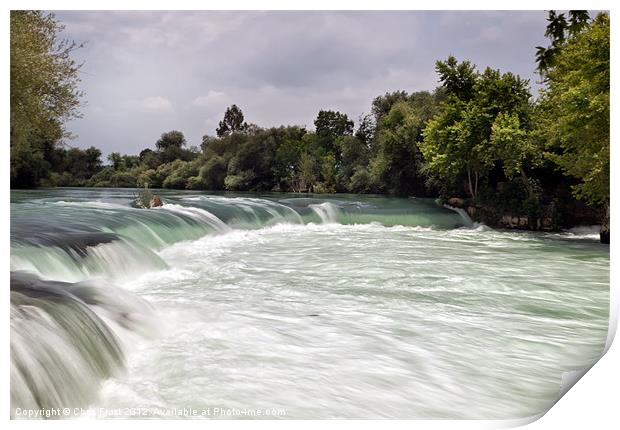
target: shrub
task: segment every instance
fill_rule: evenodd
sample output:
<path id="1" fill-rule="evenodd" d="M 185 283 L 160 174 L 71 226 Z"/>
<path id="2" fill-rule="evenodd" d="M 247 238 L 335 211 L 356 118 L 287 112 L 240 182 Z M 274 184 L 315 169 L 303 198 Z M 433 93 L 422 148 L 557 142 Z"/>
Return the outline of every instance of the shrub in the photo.
<path id="1" fill-rule="evenodd" d="M 358 167 L 355 171 L 350 180 L 349 188 L 351 192 L 358 193 L 368 193 L 372 188 L 372 177 L 370 173 L 367 169 L 363 167 Z"/>
<path id="2" fill-rule="evenodd" d="M 204 183 L 203 179 L 199 176 L 193 176 L 189 178 L 188 179 L 186 185 L 187 190 L 188 189 L 197 190 L 204 189 Z"/>
<path id="3" fill-rule="evenodd" d="M 248 190 L 249 186 L 255 177 L 254 172 L 250 170 L 246 170 L 234 175 L 230 175 L 226 176 L 224 183 L 226 189 L 231 191 L 244 190 Z"/>

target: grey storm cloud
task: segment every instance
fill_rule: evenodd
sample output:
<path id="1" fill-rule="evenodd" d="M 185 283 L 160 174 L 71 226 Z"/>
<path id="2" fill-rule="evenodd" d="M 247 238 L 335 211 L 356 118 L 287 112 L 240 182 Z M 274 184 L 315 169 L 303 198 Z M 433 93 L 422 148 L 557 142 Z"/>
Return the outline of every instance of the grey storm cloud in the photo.
<path id="1" fill-rule="evenodd" d="M 450 55 L 470 60 L 481 68 L 488 66 L 514 72 L 531 81 L 535 91 L 537 78 L 534 63 L 535 45 L 545 45 L 546 11 L 386 11 L 382 12 L 328 11 L 295 12 L 291 11 L 62 11 L 55 14 L 65 25 L 64 36 L 85 44 L 74 56 L 83 63 L 81 89 L 85 92 L 83 118 L 70 122 L 69 129 L 78 137 L 69 144 L 81 147 L 96 145 L 106 154 L 111 152 L 136 153 L 154 143 L 162 132 L 174 129 L 184 131 L 190 145 L 199 145 L 204 134 L 213 134 L 226 106 L 235 103 L 243 109 L 247 120 L 262 126 L 293 124 L 311 127 L 319 109 L 337 109 L 355 119 L 369 110 L 373 98 L 388 91 L 401 90 L 411 91 L 431 90 L 438 85 L 433 63 Z"/>

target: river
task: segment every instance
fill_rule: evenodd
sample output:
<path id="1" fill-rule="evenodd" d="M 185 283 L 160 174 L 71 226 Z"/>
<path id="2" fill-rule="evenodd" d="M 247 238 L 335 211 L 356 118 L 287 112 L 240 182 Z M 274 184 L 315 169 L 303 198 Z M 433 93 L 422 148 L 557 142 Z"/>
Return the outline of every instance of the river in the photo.
<path id="1" fill-rule="evenodd" d="M 278 411 L 278 418 L 400 418 L 503 419 L 527 417 L 545 411 L 557 400 L 562 373 L 591 365 L 600 357 L 607 337 L 609 306 L 609 247 L 598 243 L 598 234 L 586 228 L 560 233 L 498 231 L 478 224 L 430 199 L 404 199 L 363 195 L 209 194 L 197 192 L 161 191 L 164 207 L 147 210 L 132 208 L 132 189 L 46 189 L 11 193 L 11 408 L 32 409 L 63 407 L 121 409 L 120 417 L 134 407 L 153 417 L 170 408 L 208 409 L 212 418 L 244 418 L 243 411 Z M 232 414 L 214 414 L 215 408 Z"/>

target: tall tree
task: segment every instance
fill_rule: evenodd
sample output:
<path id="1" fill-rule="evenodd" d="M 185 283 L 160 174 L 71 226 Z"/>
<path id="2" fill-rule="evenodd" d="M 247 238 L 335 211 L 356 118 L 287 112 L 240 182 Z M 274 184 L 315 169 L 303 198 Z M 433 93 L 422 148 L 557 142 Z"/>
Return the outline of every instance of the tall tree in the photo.
<path id="1" fill-rule="evenodd" d="M 529 119 L 530 111 L 528 81 L 509 73 L 502 74 L 498 71 L 488 68 L 480 75 L 468 61 L 458 64 L 452 56 L 445 62 L 438 62 L 437 69 L 447 94 L 447 99 L 442 105 L 441 112 L 429 122 L 424 132 L 424 140 L 420 146 L 426 162 L 426 168 L 431 174 L 444 180 L 448 180 L 462 174 L 466 175 L 468 193 L 476 199 L 480 182 L 497 162 L 502 164 L 509 178 L 515 170 L 523 173 L 523 163 L 531 154 L 531 147 L 525 134 L 529 127 Z"/>
<path id="2" fill-rule="evenodd" d="M 377 126 L 374 156 L 370 163 L 371 170 L 375 183 L 379 184 L 379 189 L 398 195 L 413 195 L 422 196 L 426 194 L 425 180 L 422 175 L 423 158 L 418 145 L 422 139 L 422 133 L 429 119 L 435 115 L 437 108 L 434 95 L 428 92 L 416 92 L 408 96 L 406 100 L 400 101 L 393 104 L 388 113 L 382 116 Z"/>
<path id="3" fill-rule="evenodd" d="M 177 130 L 173 130 L 168 132 L 163 133 L 157 141 L 156 144 L 156 148 L 160 151 L 164 151 L 171 148 L 175 148 L 180 149 L 186 145 L 186 140 L 183 133 Z"/>
<path id="4" fill-rule="evenodd" d="M 610 191 L 610 22 L 608 13 L 601 13 L 588 25 L 577 33 L 573 33 L 558 46 L 559 50 L 551 66 L 545 70 L 546 85 L 541 94 L 541 115 L 538 119 L 539 130 L 546 138 L 549 151 L 547 155 L 567 174 L 578 179 L 579 183 L 574 188 L 575 196 L 592 205 L 602 204 L 608 211 Z"/>
<path id="5" fill-rule="evenodd" d="M 314 122 L 316 130 L 316 134 L 319 144 L 322 148 L 325 155 L 330 154 L 337 156 L 337 150 L 335 142 L 337 138 L 347 135 L 353 135 L 354 123 L 349 119 L 347 115 L 337 111 L 325 110 L 320 110 Z"/>
<path id="6" fill-rule="evenodd" d="M 81 93 L 78 89 L 80 65 L 71 58 L 72 52 L 80 46 L 74 42 L 59 38 L 64 27 L 52 14 L 39 11 L 10 11 L 10 127 L 11 163 L 11 186 L 19 187 L 37 186 L 42 178 L 46 177 L 49 170 L 49 164 L 45 159 L 46 146 L 53 147 L 63 138 L 68 136 L 64 124 L 68 120 L 79 116 L 78 108 Z"/>
<path id="7" fill-rule="evenodd" d="M 183 147 L 186 146 L 186 140 L 183 133 L 177 130 L 173 130 L 162 134 L 156 143 L 156 148 L 157 148 L 160 161 L 164 163 L 171 162 L 178 159 L 183 159 L 184 151 Z"/>
<path id="8" fill-rule="evenodd" d="M 238 132 L 245 130 L 248 126 L 245 122 L 243 113 L 241 109 L 237 107 L 238 106 L 234 104 L 227 108 L 225 112 L 223 120 L 219 122 L 219 125 L 216 131 L 218 137 L 222 137 L 233 133 Z"/>

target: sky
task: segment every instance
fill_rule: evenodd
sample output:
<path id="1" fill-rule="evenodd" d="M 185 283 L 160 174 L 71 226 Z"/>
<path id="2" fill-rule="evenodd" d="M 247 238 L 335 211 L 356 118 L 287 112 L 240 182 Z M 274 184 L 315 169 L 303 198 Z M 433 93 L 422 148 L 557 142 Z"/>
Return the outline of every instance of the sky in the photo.
<path id="1" fill-rule="evenodd" d="M 489 67 L 515 73 L 531 81 L 536 93 L 538 77 L 535 71 L 535 47 L 548 44 L 544 36 L 547 12 L 543 11 L 395 11 L 385 12 L 293 11 L 58 11 L 55 16 L 66 26 L 62 36 L 85 44 L 73 55 L 82 63 L 80 88 L 84 93 L 81 119 L 71 120 L 67 129 L 77 136 L 67 144 L 83 148 L 93 145 L 101 149 L 105 158 L 110 152 L 135 154 L 147 147 L 153 148 L 158 137 L 165 131 L 181 130 L 190 145 L 199 146 L 205 134 L 213 135 L 226 107 L 234 103 L 242 109 L 247 121 L 261 126 L 302 125 L 311 130 L 319 109 L 331 109 L 345 113 L 356 122 L 359 116 L 369 112 L 373 98 L 389 91 L 402 90 L 408 91 L 433 90 L 438 84 L 434 63 L 453 55 L 459 60 L 469 59 L 481 69 Z"/>

